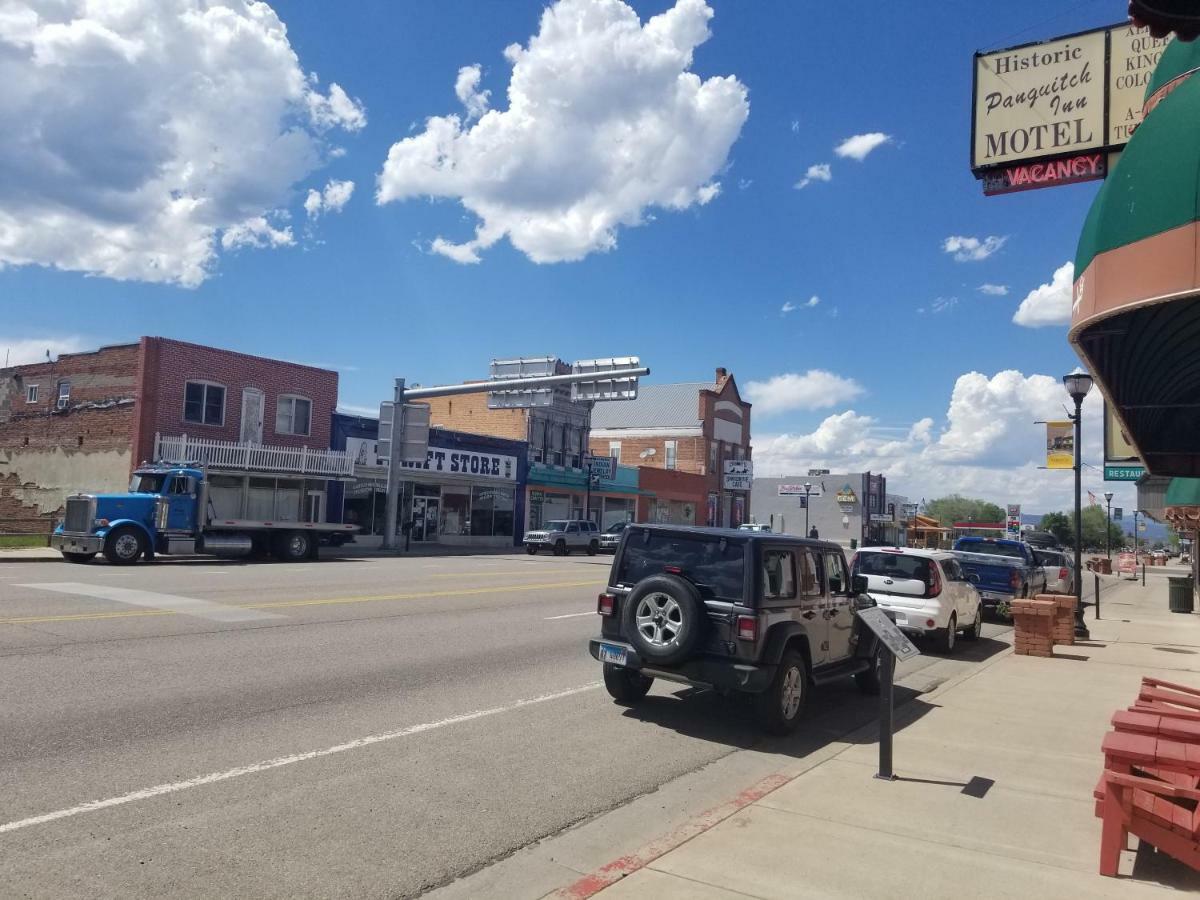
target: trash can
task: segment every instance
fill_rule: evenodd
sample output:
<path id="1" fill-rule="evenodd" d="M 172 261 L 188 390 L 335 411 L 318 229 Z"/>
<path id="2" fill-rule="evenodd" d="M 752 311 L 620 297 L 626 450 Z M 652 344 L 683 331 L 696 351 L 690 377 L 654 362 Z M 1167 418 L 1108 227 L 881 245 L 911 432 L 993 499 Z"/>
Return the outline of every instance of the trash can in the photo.
<path id="1" fill-rule="evenodd" d="M 850 549 L 855 551 L 858 547 L 858 540 L 855 538 L 851 538 L 850 543 Z"/>
<path id="2" fill-rule="evenodd" d="M 1182 613 L 1192 613 L 1194 609 L 1194 582 L 1191 576 L 1185 577 L 1169 577 L 1169 608 L 1171 612 Z"/>

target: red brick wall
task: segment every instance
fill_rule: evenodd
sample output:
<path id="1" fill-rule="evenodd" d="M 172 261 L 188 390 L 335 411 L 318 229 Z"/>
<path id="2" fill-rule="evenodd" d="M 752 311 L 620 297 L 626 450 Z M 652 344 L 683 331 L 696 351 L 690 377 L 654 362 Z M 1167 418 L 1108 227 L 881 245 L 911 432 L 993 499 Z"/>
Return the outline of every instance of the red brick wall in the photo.
<path id="1" fill-rule="evenodd" d="M 64 354 L 54 361 L 0 370 L 0 531 L 47 531 L 61 509 L 64 497 L 71 492 L 116 488 L 127 478 L 134 423 L 139 348 L 137 344 L 111 347 L 88 353 Z M 57 386 L 62 380 L 70 382 L 70 397 L 65 409 L 57 409 Z M 37 403 L 26 403 L 26 389 L 34 383 L 39 386 Z"/>
<path id="2" fill-rule="evenodd" d="M 142 337 L 140 346 L 139 379 L 141 404 L 135 441 L 135 461 L 152 458 L 155 434 L 174 435 L 183 434 L 204 439 L 239 441 L 241 437 L 242 389 L 256 388 L 264 392 L 264 419 L 262 443 L 294 447 L 329 448 L 331 419 L 337 403 L 338 377 L 337 372 L 157 337 Z M 219 426 L 184 421 L 185 383 L 190 380 L 209 381 L 226 387 L 224 423 Z M 281 394 L 294 394 L 311 400 L 310 435 L 302 436 L 276 433 L 276 401 Z"/>
<path id="3" fill-rule="evenodd" d="M 639 496 L 637 521 L 641 522 L 652 521 L 651 508 L 653 503 L 659 500 L 671 500 L 687 502 L 695 504 L 697 522 L 702 525 L 707 501 L 708 479 L 701 475 L 680 471 L 674 471 L 647 466 L 639 466 L 639 490 L 654 492 L 654 497 Z"/>
<path id="4" fill-rule="evenodd" d="M 451 430 L 473 434 L 486 435 L 515 440 L 524 441 L 528 439 L 527 411 L 523 409 L 488 409 L 486 393 L 480 393 L 430 399 L 419 401 L 430 405 L 431 424 Z"/>

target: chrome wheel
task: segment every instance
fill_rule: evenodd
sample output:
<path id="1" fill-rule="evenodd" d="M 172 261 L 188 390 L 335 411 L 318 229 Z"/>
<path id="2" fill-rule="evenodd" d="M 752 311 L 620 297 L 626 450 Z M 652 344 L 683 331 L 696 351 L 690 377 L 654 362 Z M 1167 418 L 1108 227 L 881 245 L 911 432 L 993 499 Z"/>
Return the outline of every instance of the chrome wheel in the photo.
<path id="1" fill-rule="evenodd" d="M 781 707 L 784 719 L 789 720 L 795 717 L 800 707 L 803 695 L 803 686 L 802 681 L 803 675 L 798 668 L 792 667 L 786 672 L 781 690 Z"/>
<path id="2" fill-rule="evenodd" d="M 638 604 L 635 615 L 635 624 L 639 632 L 648 643 L 656 647 L 668 647 L 676 642 L 683 627 L 683 618 L 680 605 L 674 598 L 665 593 L 655 592 L 644 596 Z"/>
<path id="3" fill-rule="evenodd" d="M 136 558 L 141 549 L 139 540 L 133 533 L 125 533 L 118 536 L 113 543 L 113 550 L 116 555 L 124 560 L 130 560 Z"/>
<path id="4" fill-rule="evenodd" d="M 308 540 L 306 536 L 298 534 L 293 534 L 288 541 L 287 547 L 289 555 L 296 558 L 306 555 L 308 548 Z"/>

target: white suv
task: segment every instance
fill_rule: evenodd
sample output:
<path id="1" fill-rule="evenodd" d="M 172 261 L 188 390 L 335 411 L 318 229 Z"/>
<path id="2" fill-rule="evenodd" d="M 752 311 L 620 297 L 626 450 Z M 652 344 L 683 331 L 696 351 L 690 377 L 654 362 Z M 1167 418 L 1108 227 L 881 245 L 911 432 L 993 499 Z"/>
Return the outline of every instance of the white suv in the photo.
<path id="1" fill-rule="evenodd" d="M 879 606 L 893 613 L 896 624 L 901 630 L 918 637 L 933 636 L 941 652 L 952 653 L 959 633 L 967 640 L 979 640 L 982 626 L 982 609 L 979 593 L 963 572 L 953 554 L 947 551 L 873 547 L 859 550 L 852 561 L 852 574 L 865 576 L 868 581 L 868 592 Z"/>
<path id="2" fill-rule="evenodd" d="M 523 538 L 527 553 L 534 555 L 541 549 L 550 549 L 556 555 L 567 555 L 574 549 L 583 549 L 590 555 L 595 555 L 599 549 L 599 529 L 595 523 L 587 520 L 554 520 L 546 523 L 542 529 L 528 531 Z"/>

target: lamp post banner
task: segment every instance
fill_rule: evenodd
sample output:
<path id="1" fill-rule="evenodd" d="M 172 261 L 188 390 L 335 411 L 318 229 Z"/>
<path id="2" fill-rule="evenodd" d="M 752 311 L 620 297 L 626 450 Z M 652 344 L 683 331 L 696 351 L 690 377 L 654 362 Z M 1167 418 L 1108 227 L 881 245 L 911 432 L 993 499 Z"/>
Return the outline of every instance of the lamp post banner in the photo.
<path id="1" fill-rule="evenodd" d="M 1046 423 L 1046 464 L 1048 469 L 1070 469 L 1074 467 L 1075 450 L 1074 445 L 1073 423 L 1069 421 L 1054 421 Z"/>

